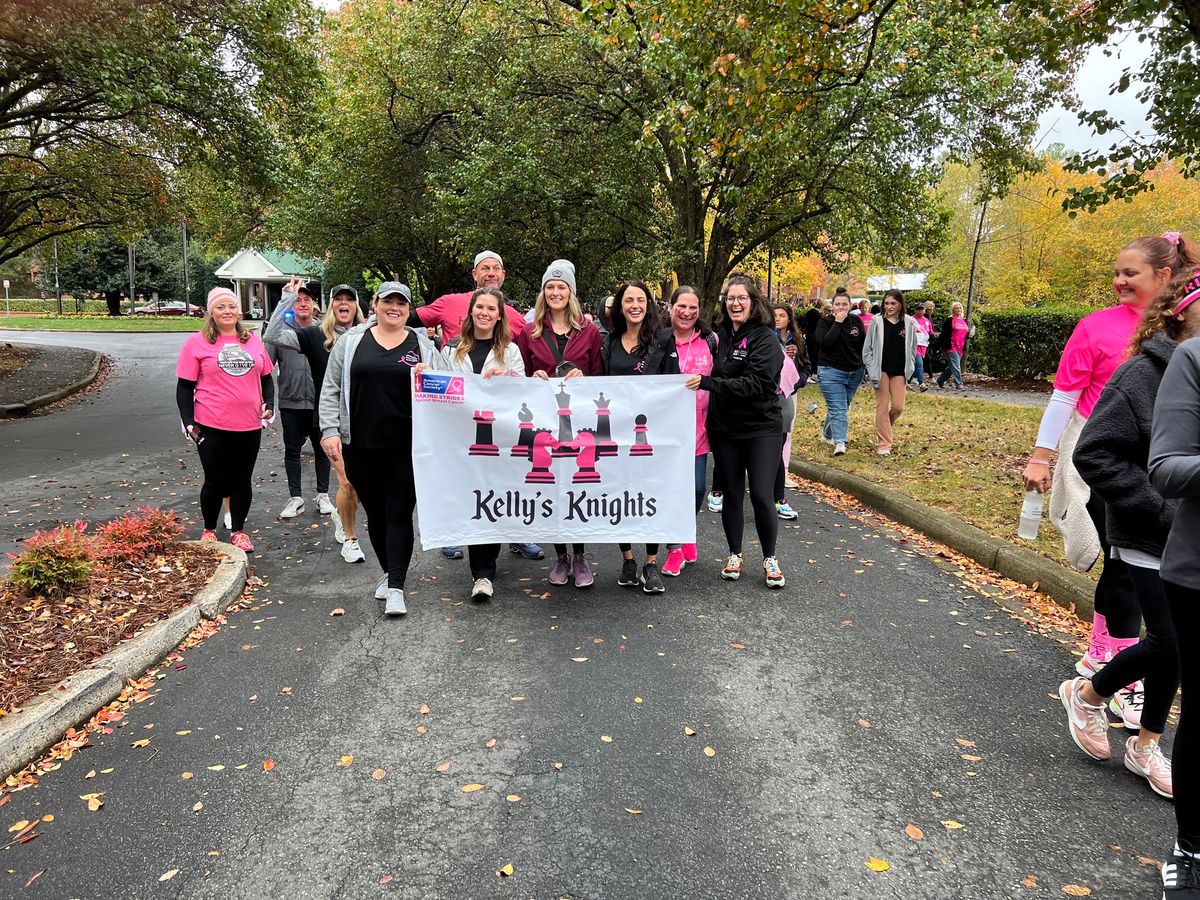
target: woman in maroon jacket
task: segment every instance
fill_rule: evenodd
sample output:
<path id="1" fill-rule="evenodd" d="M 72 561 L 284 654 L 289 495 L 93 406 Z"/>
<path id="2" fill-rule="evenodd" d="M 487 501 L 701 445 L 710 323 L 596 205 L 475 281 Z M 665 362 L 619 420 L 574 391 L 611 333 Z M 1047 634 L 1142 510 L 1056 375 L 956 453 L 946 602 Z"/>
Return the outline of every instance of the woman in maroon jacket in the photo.
<path id="1" fill-rule="evenodd" d="M 561 259 L 553 261 L 543 275 L 542 289 L 535 301 L 533 320 L 515 339 L 524 359 L 527 376 L 545 379 L 556 377 L 570 378 L 580 375 L 604 375 L 601 359 L 601 336 L 595 325 L 585 320 L 576 295 L 576 279 L 574 266 L 570 261 Z M 557 559 L 549 574 L 549 582 L 554 585 L 565 585 L 572 576 L 578 589 L 589 587 L 594 583 L 594 576 L 585 557 L 583 544 L 574 544 L 569 555 L 566 544 L 555 544 Z"/>

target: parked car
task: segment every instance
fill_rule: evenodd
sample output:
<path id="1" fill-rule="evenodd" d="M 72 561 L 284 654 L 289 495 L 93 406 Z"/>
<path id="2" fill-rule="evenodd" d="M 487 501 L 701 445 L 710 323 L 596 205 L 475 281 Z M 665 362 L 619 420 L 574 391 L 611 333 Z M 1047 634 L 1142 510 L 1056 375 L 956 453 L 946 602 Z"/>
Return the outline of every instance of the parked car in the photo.
<path id="1" fill-rule="evenodd" d="M 156 304 L 154 303 L 135 307 L 132 312 L 139 315 L 154 315 L 177 316 L 189 315 L 195 317 L 203 317 L 204 309 L 199 306 L 181 301 L 163 301 Z"/>

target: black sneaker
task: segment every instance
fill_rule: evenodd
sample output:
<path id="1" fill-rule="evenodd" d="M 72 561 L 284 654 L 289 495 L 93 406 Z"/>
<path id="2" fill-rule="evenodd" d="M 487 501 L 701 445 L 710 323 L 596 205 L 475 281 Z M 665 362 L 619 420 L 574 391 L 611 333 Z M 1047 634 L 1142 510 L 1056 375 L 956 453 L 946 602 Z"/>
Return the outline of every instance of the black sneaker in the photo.
<path id="1" fill-rule="evenodd" d="M 623 560 L 621 572 L 617 582 L 619 586 L 630 587 L 634 587 L 639 584 L 639 580 L 636 560 L 632 559 Z"/>
<path id="2" fill-rule="evenodd" d="M 665 586 L 661 577 L 658 565 L 655 563 L 648 563 L 643 566 L 641 579 L 644 593 L 660 593 L 665 591 Z"/>
<path id="3" fill-rule="evenodd" d="M 1200 896 L 1200 871 L 1198 871 L 1198 861 L 1192 857 L 1172 855 L 1164 864 L 1162 869 L 1163 893 L 1164 900 L 1185 900 L 1197 900 Z"/>

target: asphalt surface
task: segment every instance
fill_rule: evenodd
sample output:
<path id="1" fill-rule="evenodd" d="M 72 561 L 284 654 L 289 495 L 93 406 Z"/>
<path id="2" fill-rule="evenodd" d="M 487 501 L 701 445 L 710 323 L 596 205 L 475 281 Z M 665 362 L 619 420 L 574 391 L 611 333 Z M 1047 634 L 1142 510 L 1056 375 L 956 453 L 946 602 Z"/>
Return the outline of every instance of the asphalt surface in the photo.
<path id="1" fill-rule="evenodd" d="M 150 700 L 131 706 L 122 724 L 0 809 L 0 826 L 51 813 L 39 840 L 0 851 L 0 894 L 36 897 L 857 898 L 1052 897 L 1068 884 L 1088 887 L 1093 897 L 1158 897 L 1158 872 L 1138 858 L 1162 859 L 1174 838 L 1172 808 L 1121 766 L 1116 730 L 1113 763 L 1094 764 L 1071 744 L 1054 691 L 1071 670 L 1070 649 L 1024 626 L 1002 604 L 967 589 L 961 572 L 807 494 L 792 495 L 801 517 L 782 531 L 780 553 L 789 584 L 781 593 L 764 588 L 750 544 L 746 577 L 734 585 L 718 579 L 723 545 L 715 515 L 701 514 L 701 560 L 654 598 L 616 587 L 617 549 L 593 547 L 600 577 L 590 592 L 547 586 L 546 564 L 503 555 L 495 602 L 473 607 L 467 565 L 418 552 L 409 580 L 409 617 L 387 621 L 372 596 L 377 567 L 342 563 L 329 526 L 312 511 L 286 524 L 273 518 L 287 495 L 278 433 L 265 442 L 249 529 L 255 541 L 256 602 L 163 672 Z M 179 435 L 173 402 L 173 360 L 183 335 L 68 336 L 48 337 L 113 353 L 119 362 L 105 392 L 48 416 L 0 424 L 0 479 L 5 486 L 0 549 L 54 520 L 104 517 L 147 501 L 196 516 L 199 466 Z M 80 795 L 101 791 L 104 808 L 90 813 Z M 890 865 L 884 873 L 867 868 L 872 856 Z"/>
<path id="2" fill-rule="evenodd" d="M 0 379 L 0 405 L 23 403 L 84 379 L 92 370 L 95 360 L 94 354 L 77 347 L 48 346 L 40 348 L 37 356 L 21 369 Z M 0 353 L 5 352 L 0 346 Z"/>

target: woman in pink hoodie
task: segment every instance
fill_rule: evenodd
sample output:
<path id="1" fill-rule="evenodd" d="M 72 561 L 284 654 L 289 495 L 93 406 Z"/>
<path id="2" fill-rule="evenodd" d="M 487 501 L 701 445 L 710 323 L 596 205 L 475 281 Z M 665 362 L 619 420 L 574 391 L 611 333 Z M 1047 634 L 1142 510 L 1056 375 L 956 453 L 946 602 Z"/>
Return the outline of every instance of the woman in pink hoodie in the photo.
<path id="1" fill-rule="evenodd" d="M 701 318 L 702 301 L 697 289 L 682 284 L 672 293 L 669 303 L 670 326 L 658 332 L 647 362 L 647 373 L 655 374 L 711 375 L 717 340 L 716 335 L 706 327 Z M 695 398 L 696 410 L 695 507 L 698 513 L 704 499 L 709 448 L 706 425 L 709 396 L 707 391 L 697 389 Z M 678 576 L 687 563 L 695 563 L 698 557 L 696 544 L 668 544 L 668 555 L 660 571 L 663 576 Z"/>

